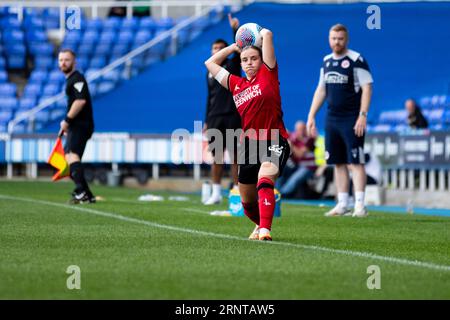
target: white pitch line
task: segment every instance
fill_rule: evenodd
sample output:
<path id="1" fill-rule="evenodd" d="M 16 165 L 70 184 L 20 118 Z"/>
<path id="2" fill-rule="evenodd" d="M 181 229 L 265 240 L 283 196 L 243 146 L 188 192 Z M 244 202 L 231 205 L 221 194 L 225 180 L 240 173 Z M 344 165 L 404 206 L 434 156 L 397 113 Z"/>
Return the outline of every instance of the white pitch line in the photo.
<path id="1" fill-rule="evenodd" d="M 99 216 L 111 218 L 123 221 L 135 223 L 157 228 L 186 233 L 204 236 L 226 239 L 250 242 L 256 244 L 260 244 L 299 248 L 309 250 L 327 252 L 329 253 L 360 257 L 389 262 L 396 264 L 418 267 L 440 271 L 450 271 L 450 266 L 435 264 L 430 262 L 426 262 L 379 255 L 365 252 L 354 251 L 317 246 L 275 241 L 270 242 L 264 241 L 250 241 L 246 238 L 229 235 L 210 232 L 167 225 L 152 222 L 129 217 L 118 214 L 96 210 L 80 206 L 76 206 L 34 199 L 28 198 L 22 198 L 5 195 L 0 195 L 0 199 L 26 202 L 51 206 L 69 209 L 92 214 Z"/>
<path id="2" fill-rule="evenodd" d="M 188 208 L 181 208 L 181 210 L 189 212 L 202 213 L 207 214 L 210 212 L 208 211 L 203 210 Z"/>

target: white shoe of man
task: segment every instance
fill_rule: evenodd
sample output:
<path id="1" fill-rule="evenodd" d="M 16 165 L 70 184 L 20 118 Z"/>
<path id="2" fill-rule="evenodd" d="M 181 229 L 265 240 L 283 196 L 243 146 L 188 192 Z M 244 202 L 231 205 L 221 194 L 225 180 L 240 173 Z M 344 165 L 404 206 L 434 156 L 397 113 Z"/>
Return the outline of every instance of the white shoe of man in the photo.
<path id="1" fill-rule="evenodd" d="M 220 195 L 213 195 L 203 204 L 206 205 L 213 205 L 220 204 L 222 200 L 222 196 Z"/>
<path id="2" fill-rule="evenodd" d="M 363 206 L 359 207 L 355 207 L 354 211 L 353 212 L 352 217 L 365 217 L 369 214 L 368 213 L 367 209 Z"/>
<path id="3" fill-rule="evenodd" d="M 351 215 L 351 210 L 346 207 L 342 206 L 338 204 L 333 208 L 325 213 L 326 218 L 327 217 L 340 216 L 346 216 Z"/>

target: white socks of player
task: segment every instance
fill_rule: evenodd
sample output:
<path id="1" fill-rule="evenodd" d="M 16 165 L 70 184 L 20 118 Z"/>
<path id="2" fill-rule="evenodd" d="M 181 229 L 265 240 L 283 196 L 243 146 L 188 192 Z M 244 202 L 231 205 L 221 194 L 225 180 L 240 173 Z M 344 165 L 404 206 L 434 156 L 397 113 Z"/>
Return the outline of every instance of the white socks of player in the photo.
<path id="1" fill-rule="evenodd" d="M 356 191 L 355 194 L 355 209 L 362 209 L 364 206 L 364 200 L 365 192 L 361 191 Z"/>
<path id="2" fill-rule="evenodd" d="M 205 203 L 205 205 L 211 205 L 218 204 L 220 203 L 222 199 L 221 190 L 221 185 L 219 184 L 213 184 L 212 187 L 212 193 L 210 197 Z"/>
<path id="3" fill-rule="evenodd" d="M 349 194 L 344 192 L 340 193 L 338 193 L 338 203 L 337 205 L 339 208 L 344 210 L 347 209 L 349 200 Z"/>

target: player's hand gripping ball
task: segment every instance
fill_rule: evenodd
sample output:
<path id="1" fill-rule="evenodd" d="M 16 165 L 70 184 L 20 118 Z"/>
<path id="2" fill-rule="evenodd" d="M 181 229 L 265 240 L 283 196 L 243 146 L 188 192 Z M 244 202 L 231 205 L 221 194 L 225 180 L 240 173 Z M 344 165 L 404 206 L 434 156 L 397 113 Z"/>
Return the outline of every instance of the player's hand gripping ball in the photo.
<path id="1" fill-rule="evenodd" d="M 255 23 L 246 23 L 239 28 L 236 33 L 235 40 L 237 46 L 241 49 L 248 46 L 256 46 L 261 48 L 262 44 L 262 37 L 260 33 L 262 27 Z"/>

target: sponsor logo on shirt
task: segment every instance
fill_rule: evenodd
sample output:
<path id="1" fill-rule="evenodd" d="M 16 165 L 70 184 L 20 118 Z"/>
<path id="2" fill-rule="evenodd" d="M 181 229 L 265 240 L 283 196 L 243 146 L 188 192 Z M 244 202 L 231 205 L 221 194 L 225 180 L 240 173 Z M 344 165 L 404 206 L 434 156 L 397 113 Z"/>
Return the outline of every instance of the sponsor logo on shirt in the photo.
<path id="1" fill-rule="evenodd" d="M 262 94 L 259 84 L 257 84 L 253 86 L 246 89 L 240 93 L 236 95 L 233 96 L 234 101 L 237 108 L 238 108 L 243 104 L 258 96 L 261 96 Z"/>
<path id="2" fill-rule="evenodd" d="M 328 72 L 324 75 L 325 83 L 330 84 L 347 84 L 348 82 L 348 76 L 332 71 L 334 72 Z"/>
<path id="3" fill-rule="evenodd" d="M 74 88 L 79 92 L 81 93 L 82 89 L 83 89 L 84 83 L 82 82 L 78 82 L 74 84 Z"/>

